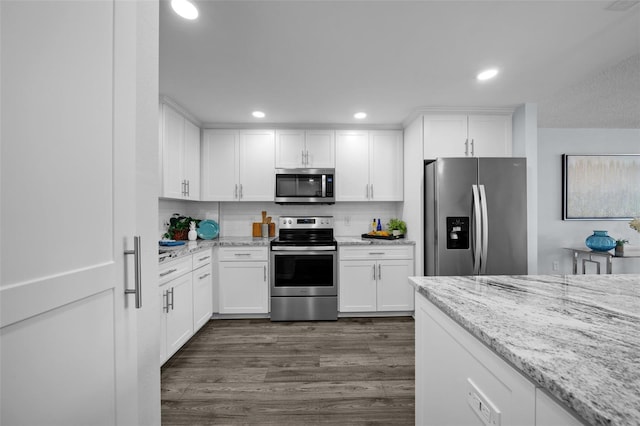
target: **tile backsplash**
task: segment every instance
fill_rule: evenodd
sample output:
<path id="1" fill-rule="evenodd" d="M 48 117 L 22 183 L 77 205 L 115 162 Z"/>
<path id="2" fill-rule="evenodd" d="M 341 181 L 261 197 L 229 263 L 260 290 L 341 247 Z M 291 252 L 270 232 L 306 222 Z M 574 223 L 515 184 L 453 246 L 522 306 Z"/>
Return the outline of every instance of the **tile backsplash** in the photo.
<path id="1" fill-rule="evenodd" d="M 282 205 L 266 202 L 208 202 L 159 199 L 159 235 L 162 236 L 166 231 L 168 220 L 175 213 L 191 216 L 200 219 L 212 219 L 220 223 L 220 236 L 250 237 L 252 233 L 252 222 L 261 222 L 261 214 L 263 210 L 276 221 L 279 216 L 288 215 L 326 215 L 333 216 L 335 221 L 334 229 L 336 236 L 356 236 L 368 231 L 373 218 L 380 218 L 383 228 L 391 217 L 400 217 L 402 202 L 342 202 L 332 205 Z"/>

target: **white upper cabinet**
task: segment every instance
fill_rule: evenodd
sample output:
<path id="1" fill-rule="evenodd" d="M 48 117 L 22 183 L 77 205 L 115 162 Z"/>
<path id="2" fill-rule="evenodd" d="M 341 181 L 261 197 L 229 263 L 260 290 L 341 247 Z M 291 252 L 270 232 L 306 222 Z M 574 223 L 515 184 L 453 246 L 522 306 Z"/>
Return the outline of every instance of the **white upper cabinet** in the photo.
<path id="1" fill-rule="evenodd" d="M 207 129 L 203 131 L 202 152 L 202 199 L 208 201 L 274 201 L 274 170 L 275 166 L 274 145 L 274 130 L 229 130 Z"/>
<path id="2" fill-rule="evenodd" d="M 511 115 L 444 115 L 435 114 L 424 116 L 424 159 L 434 159 L 440 157 L 507 157 L 512 155 L 512 120 Z"/>
<path id="3" fill-rule="evenodd" d="M 403 143 L 401 131 L 389 130 L 391 131 L 336 131 L 336 201 L 403 201 Z"/>
<path id="4" fill-rule="evenodd" d="M 161 103 L 161 148 L 162 184 L 161 197 L 194 200 L 200 200 L 200 129 L 168 105 Z"/>
<path id="5" fill-rule="evenodd" d="M 332 130 L 277 130 L 275 146 L 276 164 L 276 168 L 335 168 L 335 132 Z"/>

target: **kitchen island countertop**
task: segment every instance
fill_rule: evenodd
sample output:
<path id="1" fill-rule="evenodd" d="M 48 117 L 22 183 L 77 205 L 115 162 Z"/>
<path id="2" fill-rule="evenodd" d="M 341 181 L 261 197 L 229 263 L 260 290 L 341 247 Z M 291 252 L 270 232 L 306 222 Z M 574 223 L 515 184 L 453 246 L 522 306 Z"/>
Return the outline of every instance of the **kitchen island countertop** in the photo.
<path id="1" fill-rule="evenodd" d="M 527 276 L 428 277 L 411 277 L 409 281 L 419 293 L 535 383 L 574 411 L 590 424 L 633 425 L 640 423 L 640 275 L 575 275 L 571 276 L 531 275 Z"/>

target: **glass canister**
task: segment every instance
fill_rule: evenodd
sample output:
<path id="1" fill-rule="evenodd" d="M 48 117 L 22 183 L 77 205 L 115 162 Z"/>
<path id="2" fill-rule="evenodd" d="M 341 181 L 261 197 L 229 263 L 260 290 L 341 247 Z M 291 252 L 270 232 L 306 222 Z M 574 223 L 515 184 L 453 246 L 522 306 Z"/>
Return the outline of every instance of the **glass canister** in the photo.
<path id="1" fill-rule="evenodd" d="M 608 251 L 612 249 L 617 245 L 615 239 L 609 236 L 607 231 L 599 230 L 594 230 L 592 235 L 586 238 L 585 243 L 589 248 L 595 251 Z"/>

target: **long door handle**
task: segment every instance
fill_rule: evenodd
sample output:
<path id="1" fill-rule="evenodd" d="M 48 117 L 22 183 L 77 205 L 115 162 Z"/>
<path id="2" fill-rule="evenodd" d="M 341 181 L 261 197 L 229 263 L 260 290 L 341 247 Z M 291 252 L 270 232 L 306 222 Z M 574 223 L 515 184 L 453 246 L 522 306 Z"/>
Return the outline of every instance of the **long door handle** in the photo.
<path id="1" fill-rule="evenodd" d="M 484 185 L 480 185 L 479 184 L 482 215 L 482 246 L 481 265 L 480 274 L 486 274 L 487 267 L 488 251 L 488 242 L 489 238 L 488 227 L 488 215 L 487 200 L 486 193 Z"/>
<path id="2" fill-rule="evenodd" d="M 141 291 L 142 285 L 141 280 L 141 240 L 140 236 L 134 236 L 134 246 L 133 250 L 125 250 L 124 253 L 126 255 L 134 255 L 134 266 L 135 284 L 134 289 L 125 289 L 125 294 L 135 294 L 135 307 L 139 310 L 142 306 L 142 298 Z"/>
<path id="3" fill-rule="evenodd" d="M 481 237 L 482 239 L 481 228 L 482 224 L 481 220 L 480 196 L 478 186 L 474 184 L 472 185 L 473 205 L 473 212 L 474 216 L 473 221 L 473 274 L 476 275 L 480 272 L 481 250 Z"/>

